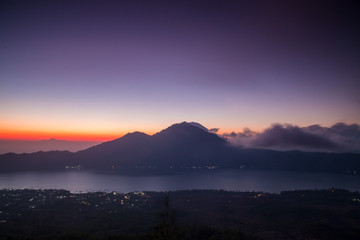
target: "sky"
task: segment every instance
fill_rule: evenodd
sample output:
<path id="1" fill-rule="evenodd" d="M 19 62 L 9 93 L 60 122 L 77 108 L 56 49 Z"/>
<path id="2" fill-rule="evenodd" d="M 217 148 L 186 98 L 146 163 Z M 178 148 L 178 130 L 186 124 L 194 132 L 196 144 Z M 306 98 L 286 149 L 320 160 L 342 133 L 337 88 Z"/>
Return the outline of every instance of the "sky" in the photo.
<path id="1" fill-rule="evenodd" d="M 219 134 L 242 133 L 244 128 L 264 133 L 276 124 L 286 129 L 289 124 L 302 129 L 314 125 L 329 128 L 339 123 L 360 125 L 360 19 L 357 7 L 350 1 L 132 1 L 65 1 L 35 1 L 3 0 L 0 4 L 0 140 L 39 140 L 53 138 L 74 141 L 105 141 L 120 137 L 128 132 L 139 131 L 153 134 L 176 122 L 195 121 L 209 128 L 219 128 Z"/>

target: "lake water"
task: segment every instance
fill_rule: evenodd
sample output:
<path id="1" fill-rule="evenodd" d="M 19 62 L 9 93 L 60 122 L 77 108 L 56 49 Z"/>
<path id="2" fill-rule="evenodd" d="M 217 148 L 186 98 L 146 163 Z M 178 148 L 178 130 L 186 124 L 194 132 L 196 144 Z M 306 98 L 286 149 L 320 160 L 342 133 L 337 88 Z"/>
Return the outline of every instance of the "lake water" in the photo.
<path id="1" fill-rule="evenodd" d="M 283 171 L 279 172 L 275 171 L 245 170 L 214 170 L 212 171 L 197 171 L 186 173 L 169 175 L 149 176 L 132 176 L 117 174 L 105 174 L 81 171 L 70 171 L 46 173 L 37 173 L 33 172 L 25 173 L 0 173 L 0 188 L 11 188 L 20 189 L 24 188 L 35 189 L 64 189 L 76 192 L 115 191 L 120 192 L 143 191 L 168 191 L 198 189 L 218 189 L 238 191 L 261 191 L 273 193 L 278 193 L 284 190 L 319 189 L 341 188 L 353 191 L 360 191 L 360 175 L 351 175 L 324 173 L 308 173 Z"/>

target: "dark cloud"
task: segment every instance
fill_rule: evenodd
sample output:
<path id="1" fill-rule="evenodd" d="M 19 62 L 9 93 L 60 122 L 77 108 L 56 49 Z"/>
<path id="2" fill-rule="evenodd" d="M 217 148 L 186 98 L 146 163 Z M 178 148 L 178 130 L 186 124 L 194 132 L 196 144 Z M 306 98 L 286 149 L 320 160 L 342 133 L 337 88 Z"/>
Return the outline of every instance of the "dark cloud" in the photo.
<path id="1" fill-rule="evenodd" d="M 223 137 L 227 138 L 229 142 L 237 146 L 248 148 L 264 148 L 278 150 L 294 150 L 294 149 L 306 151 L 320 151 L 343 152 L 360 152 L 360 126 L 357 124 L 352 124 L 338 123 L 330 127 L 323 127 L 319 125 L 314 125 L 302 128 L 300 127 L 288 124 L 275 124 L 260 133 L 254 132 L 247 128 L 242 131 L 237 133 L 223 134 Z"/>
<path id="2" fill-rule="evenodd" d="M 328 136 L 335 135 L 351 138 L 360 139 L 360 126 L 357 124 L 347 124 L 343 123 L 339 122 L 341 123 L 337 123 L 330 127 L 322 127 L 319 125 L 314 125 L 307 127 L 303 128 L 304 130 Z"/>
<path id="3" fill-rule="evenodd" d="M 352 124 L 348 125 L 344 123 L 337 123 L 330 128 L 329 131 L 342 136 L 344 137 L 353 138 L 359 140 L 360 138 L 360 126 L 357 124 Z"/>
<path id="4" fill-rule="evenodd" d="M 284 147 L 291 147 L 295 148 L 299 147 L 301 148 L 326 149 L 336 149 L 337 145 L 330 140 L 324 137 L 315 134 L 309 133 L 300 128 L 296 126 L 288 125 L 281 125 L 277 124 L 269 128 L 259 135 L 252 141 L 255 146 L 264 147 L 275 147 L 279 146 Z"/>
<path id="5" fill-rule="evenodd" d="M 231 139 L 237 137 L 239 133 L 240 134 L 241 133 L 230 132 L 232 133 L 225 133 L 221 135 L 222 137 Z"/>
<path id="6" fill-rule="evenodd" d="M 360 125 L 356 124 L 337 123 L 330 127 L 322 127 L 318 125 L 315 125 L 303 128 L 305 131 L 314 133 L 322 136 L 335 142 L 339 145 L 339 148 L 345 150 L 349 151 L 360 152 Z"/>
<path id="7" fill-rule="evenodd" d="M 209 132 L 213 133 L 217 133 L 219 130 L 219 128 L 212 128 L 208 130 L 210 131 Z"/>

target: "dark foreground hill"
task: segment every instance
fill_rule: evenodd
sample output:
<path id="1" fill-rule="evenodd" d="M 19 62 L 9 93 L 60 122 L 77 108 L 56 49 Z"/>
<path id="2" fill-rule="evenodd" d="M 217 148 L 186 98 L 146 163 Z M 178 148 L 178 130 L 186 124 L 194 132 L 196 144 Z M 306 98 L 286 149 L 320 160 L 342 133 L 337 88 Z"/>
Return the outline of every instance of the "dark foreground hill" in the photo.
<path id="1" fill-rule="evenodd" d="M 350 192 L 343 190 L 334 189 L 317 191 L 289 191 L 278 194 L 270 194 L 259 192 L 195 191 L 157 192 L 134 192 L 125 194 L 113 192 L 109 193 L 100 192 L 76 194 L 63 190 L 0 190 L 0 239 L 118 239 L 155 239 L 202 240 L 215 239 L 219 240 L 246 239 L 282 240 L 298 239 L 321 240 L 360 239 L 360 194 L 356 192 Z M 171 218 L 164 219 L 164 215 Z M 166 201 L 168 195 L 170 200 Z"/>
<path id="2" fill-rule="evenodd" d="M 162 131 L 151 136 L 144 133 L 136 132 L 127 134 L 119 139 L 103 143 L 85 150 L 74 153 L 64 151 L 42 152 L 27 154 L 6 154 L 0 155 L 0 171 L 45 170 L 63 170 L 66 166 L 71 167 L 81 166 L 86 169 L 101 170 L 109 170 L 127 172 L 141 169 L 147 172 L 151 171 L 183 170 L 191 168 L 240 168 L 274 170 L 312 171 L 350 173 L 355 174 L 360 172 L 360 154 L 344 153 L 319 153 L 295 151 L 289 151 L 285 152 L 259 149 L 241 149 L 231 146 L 228 142 L 217 135 L 209 132 L 204 128 L 192 123 L 175 124 Z"/>

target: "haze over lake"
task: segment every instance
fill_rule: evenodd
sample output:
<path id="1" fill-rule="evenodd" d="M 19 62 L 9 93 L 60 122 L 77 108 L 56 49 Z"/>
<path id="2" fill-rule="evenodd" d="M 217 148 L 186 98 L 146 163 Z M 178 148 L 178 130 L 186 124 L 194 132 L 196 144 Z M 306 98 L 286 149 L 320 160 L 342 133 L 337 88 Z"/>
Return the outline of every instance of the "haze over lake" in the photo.
<path id="1" fill-rule="evenodd" d="M 38 189 L 64 189 L 76 192 L 115 191 L 120 192 L 143 191 L 171 191 L 180 190 L 203 189 L 227 190 L 236 191 L 262 191 L 272 193 L 277 193 L 287 190 L 316 189 L 321 189 L 340 188 L 352 191 L 360 191 L 360 177 L 357 175 L 352 175 L 325 173 L 308 173 L 302 172 L 280 171 L 242 170 L 213 170 L 211 171 L 195 171 L 186 173 L 167 175 L 157 175 L 135 176 L 116 174 L 107 174 L 83 171 L 44 172 L 38 173 L 33 172 L 13 173 L 4 173 L 0 174 L 0 188 L 14 188 L 19 189 L 23 188 Z"/>

